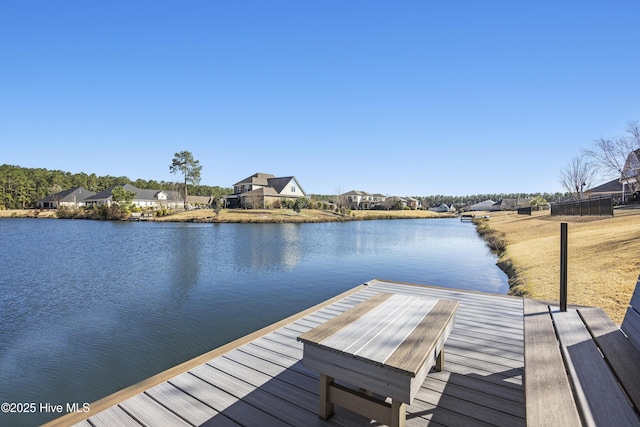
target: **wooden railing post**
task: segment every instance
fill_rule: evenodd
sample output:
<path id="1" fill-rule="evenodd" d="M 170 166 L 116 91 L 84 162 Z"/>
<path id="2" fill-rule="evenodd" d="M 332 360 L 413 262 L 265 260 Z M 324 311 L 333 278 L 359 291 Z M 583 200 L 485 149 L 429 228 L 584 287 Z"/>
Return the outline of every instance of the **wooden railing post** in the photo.
<path id="1" fill-rule="evenodd" d="M 560 250 L 560 310 L 566 313 L 567 309 L 567 271 L 568 249 L 568 223 L 561 223 Z"/>

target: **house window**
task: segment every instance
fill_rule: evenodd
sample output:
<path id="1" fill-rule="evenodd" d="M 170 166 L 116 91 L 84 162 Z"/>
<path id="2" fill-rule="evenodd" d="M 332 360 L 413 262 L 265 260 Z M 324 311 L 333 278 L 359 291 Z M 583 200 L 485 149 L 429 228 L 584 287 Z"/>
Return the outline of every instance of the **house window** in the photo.
<path id="1" fill-rule="evenodd" d="M 291 192 L 295 193 L 296 192 L 296 188 L 295 185 L 292 185 L 291 188 Z"/>

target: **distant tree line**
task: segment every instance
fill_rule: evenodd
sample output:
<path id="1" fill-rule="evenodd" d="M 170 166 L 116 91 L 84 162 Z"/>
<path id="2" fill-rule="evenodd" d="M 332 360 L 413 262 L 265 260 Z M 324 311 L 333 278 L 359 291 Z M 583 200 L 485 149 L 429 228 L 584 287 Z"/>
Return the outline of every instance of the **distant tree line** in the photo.
<path id="1" fill-rule="evenodd" d="M 33 207 L 37 200 L 59 192 L 77 187 L 81 187 L 97 193 L 111 187 L 129 184 L 141 189 L 152 189 L 178 191 L 183 189 L 183 183 L 138 179 L 134 181 L 124 176 L 117 177 L 111 176 L 99 176 L 82 172 L 75 174 L 58 170 L 50 170 L 42 168 L 27 168 L 5 164 L 0 166 L 0 204 L 7 209 L 21 209 Z M 232 193 L 233 189 L 216 186 L 192 185 L 189 189 L 189 194 L 195 196 L 221 197 L 223 195 Z"/>

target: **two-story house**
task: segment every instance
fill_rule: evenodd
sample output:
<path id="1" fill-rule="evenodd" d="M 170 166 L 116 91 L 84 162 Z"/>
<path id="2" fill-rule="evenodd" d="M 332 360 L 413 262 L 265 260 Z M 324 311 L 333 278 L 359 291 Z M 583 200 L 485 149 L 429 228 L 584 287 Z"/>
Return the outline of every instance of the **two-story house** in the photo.
<path id="1" fill-rule="evenodd" d="M 242 207 L 249 208 L 265 208 L 274 206 L 277 202 L 281 203 L 285 199 L 294 199 L 304 197 L 308 197 L 294 176 L 282 177 L 277 177 L 271 174 L 261 173 L 256 173 L 232 185 L 235 192 L 230 195 L 225 196 L 226 206 L 230 208 Z"/>
<path id="2" fill-rule="evenodd" d="M 350 209 L 356 210 L 361 209 L 372 209 L 380 206 L 386 199 L 386 197 L 380 194 L 371 194 L 367 192 L 358 190 L 354 190 L 341 194 L 340 199 L 344 200 L 344 204 Z"/>

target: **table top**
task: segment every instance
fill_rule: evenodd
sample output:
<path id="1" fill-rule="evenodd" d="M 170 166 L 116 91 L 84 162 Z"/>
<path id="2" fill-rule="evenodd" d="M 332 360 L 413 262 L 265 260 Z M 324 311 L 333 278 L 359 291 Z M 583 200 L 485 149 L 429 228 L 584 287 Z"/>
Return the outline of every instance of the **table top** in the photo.
<path id="1" fill-rule="evenodd" d="M 412 376 L 418 372 L 453 319 L 458 303 L 453 301 L 424 297 L 396 294 L 380 293 L 297 338 L 307 345 L 315 346 L 333 353 L 368 363 L 372 363 L 402 371 Z"/>

